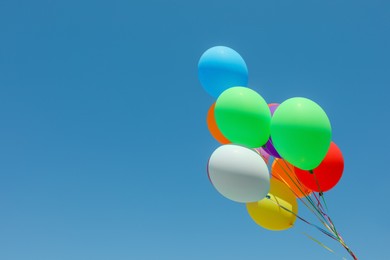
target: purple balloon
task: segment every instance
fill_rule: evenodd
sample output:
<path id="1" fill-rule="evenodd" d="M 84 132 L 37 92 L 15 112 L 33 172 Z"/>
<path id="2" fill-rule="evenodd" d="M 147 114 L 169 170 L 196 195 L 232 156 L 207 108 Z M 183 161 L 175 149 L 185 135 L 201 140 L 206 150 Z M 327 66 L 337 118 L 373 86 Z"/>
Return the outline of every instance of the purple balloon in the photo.
<path id="1" fill-rule="evenodd" d="M 262 147 L 266 152 L 272 156 L 276 157 L 277 158 L 281 158 L 281 157 L 276 150 L 273 145 L 271 137 L 270 137 L 266 144 Z"/>
<path id="2" fill-rule="evenodd" d="M 271 114 L 271 116 L 272 116 L 279 105 L 280 104 L 274 103 L 270 104 L 268 104 Z"/>

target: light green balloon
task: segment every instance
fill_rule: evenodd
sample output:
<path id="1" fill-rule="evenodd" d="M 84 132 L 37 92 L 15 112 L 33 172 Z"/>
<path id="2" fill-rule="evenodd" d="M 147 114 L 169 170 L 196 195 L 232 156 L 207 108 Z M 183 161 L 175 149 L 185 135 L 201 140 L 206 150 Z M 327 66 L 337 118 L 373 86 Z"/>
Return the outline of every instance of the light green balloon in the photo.
<path id="1" fill-rule="evenodd" d="M 244 145 L 251 148 L 256 148 L 265 144 L 270 136 L 270 126 L 271 116 L 270 111 L 266 102 L 257 92 L 245 87 L 233 87 L 224 91 L 217 99 L 214 112 L 217 125 L 219 129 L 226 138 L 233 143 Z"/>
<path id="2" fill-rule="evenodd" d="M 271 122 L 271 134 L 273 145 L 282 158 L 286 160 L 295 166 L 304 170 L 312 170 L 318 166 L 324 158 L 329 148 L 331 141 L 331 124 L 324 110 L 317 104 L 309 99 L 298 97 L 285 100 L 274 112 Z"/>

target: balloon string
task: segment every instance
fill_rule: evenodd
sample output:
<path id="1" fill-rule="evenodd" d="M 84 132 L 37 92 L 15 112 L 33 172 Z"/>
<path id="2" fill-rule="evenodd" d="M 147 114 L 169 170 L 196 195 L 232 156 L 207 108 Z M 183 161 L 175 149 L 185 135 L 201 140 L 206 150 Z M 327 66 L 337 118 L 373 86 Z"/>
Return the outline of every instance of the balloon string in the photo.
<path id="1" fill-rule="evenodd" d="M 315 173 L 313 171 L 313 175 L 317 185 L 319 192 L 320 190 L 319 197 L 320 197 L 319 199 L 313 191 L 313 194 L 317 201 L 322 214 L 328 219 L 328 221 L 331 225 L 335 235 L 336 235 L 339 240 L 341 240 L 341 237 L 338 231 L 337 230 L 335 225 L 331 219 L 329 215 L 326 214 L 324 209 L 321 203 L 321 199 L 323 201 L 327 212 L 329 212 L 325 198 L 325 196 L 320 186 L 317 178 Z"/>
<path id="2" fill-rule="evenodd" d="M 331 232 L 337 236 L 338 235 L 332 224 L 333 223 L 329 223 L 329 219 L 325 216 L 327 216 L 322 209 L 323 209 L 322 204 L 321 206 L 321 201 L 316 197 L 314 191 L 313 193 L 317 201 L 317 207 L 314 202 L 311 198 L 312 197 L 304 195 L 306 199 L 318 214 L 315 214 L 319 219 L 324 226 Z M 282 166 L 282 168 L 289 177 L 294 184 L 296 185 L 299 190 L 303 193 L 300 186 L 295 182 L 294 181 L 288 173 Z M 284 164 L 289 168 L 286 162 L 283 159 Z M 306 203 L 304 203 L 306 207 L 308 207 L 309 208 Z M 300 197 L 299 199 L 303 202 L 304 202 Z"/>
<path id="3" fill-rule="evenodd" d="M 314 170 L 313 173 L 312 173 L 314 177 L 315 181 L 319 191 L 320 191 L 320 196 L 321 194 L 323 195 L 323 192 L 320 186 L 317 178 L 315 172 L 314 174 Z M 321 197 L 323 201 L 327 211 L 329 212 L 326 202 L 324 198 L 324 196 L 321 196 Z"/>
<path id="4" fill-rule="evenodd" d="M 319 199 L 316 195 L 314 191 L 313 193 L 312 193 L 315 198 L 317 202 L 317 207 L 321 209 L 323 212 L 324 210 L 324 209 L 322 205 L 320 200 Z"/>
<path id="5" fill-rule="evenodd" d="M 285 178 L 281 177 L 281 180 L 289 186 L 289 187 L 295 195 L 295 196 L 299 198 L 304 205 L 318 218 L 323 225 L 333 233 L 333 231 L 326 222 L 326 220 L 321 213 L 315 206 L 313 202 L 306 195 L 306 198 L 311 205 L 313 207 L 311 207 L 302 199 L 297 195 L 295 191 L 291 189 L 291 188 L 284 179 Z M 284 172 L 297 187 L 302 194 L 304 194 L 304 193 L 301 188 L 301 186 L 298 186 L 297 182 L 293 180 L 291 176 L 287 170 L 279 163 L 279 159 L 275 162 L 278 163 L 281 167 Z M 326 231 L 321 228 L 319 229 L 325 234 L 329 235 L 329 232 Z M 305 220 L 299 216 L 297 216 L 298 218 L 307 223 L 311 225 L 314 225 L 310 223 L 309 223 Z M 289 168 L 287 164 L 283 159 L 283 161 L 288 169 L 290 169 Z M 315 209 L 317 213 L 314 211 Z M 318 225 L 317 228 L 319 228 Z"/>
<path id="6" fill-rule="evenodd" d="M 322 214 L 326 217 L 333 228 L 334 230 L 334 232 L 337 236 L 339 239 L 339 233 L 338 233 L 334 224 L 331 219 L 325 212 L 325 210 L 321 203 L 321 199 L 323 201 L 327 212 L 329 212 L 325 198 L 325 196 L 319 184 L 318 180 L 314 171 L 312 173 L 316 183 L 317 187 L 319 191 L 319 199 L 316 195 L 314 191 L 313 194 L 317 201 L 318 202 L 317 205 L 321 211 Z"/>
<path id="7" fill-rule="evenodd" d="M 281 178 L 283 182 L 287 184 L 287 186 L 289 186 L 292 191 L 305 206 L 318 218 L 321 223 L 329 229 L 328 225 L 326 222 L 326 220 L 318 209 L 314 204 L 310 197 L 306 196 L 305 197 L 308 202 L 309 204 L 310 202 L 311 207 L 301 198 L 300 197 L 295 191 L 291 189 L 290 185 L 283 179 L 285 178 Z M 304 194 L 304 193 L 301 188 L 303 186 L 298 185 L 292 178 L 289 173 L 279 162 L 279 160 L 277 160 L 276 163 L 278 163 L 280 165 L 282 169 L 288 177 L 299 190 L 302 193 L 300 194 Z M 285 166 L 289 169 L 288 165 L 287 164 L 284 160 L 282 160 L 285 164 Z"/>
<path id="8" fill-rule="evenodd" d="M 343 260 L 347 260 L 346 257 L 340 255 L 336 252 L 327 246 L 323 243 L 311 236 L 303 232 L 301 232 L 305 235 L 310 239 L 315 242 L 317 243 L 324 248 L 329 251 L 337 255 L 341 256 Z"/>
<path id="9" fill-rule="evenodd" d="M 338 242 L 343 246 L 352 257 L 356 260 L 357 260 L 357 258 L 356 256 L 349 247 L 348 247 L 338 231 L 337 230 L 335 225 L 329 215 L 328 216 L 325 212 L 321 211 L 324 216 L 326 217 L 333 228 L 334 232 L 333 232 L 337 237 Z M 324 194 L 323 194 L 319 196 L 321 196 L 324 202 L 325 203 L 326 203 Z M 319 203 L 321 203 L 319 199 L 317 197 L 315 193 L 313 193 L 316 198 L 317 199 Z"/>
<path id="10" fill-rule="evenodd" d="M 307 237 L 320 245 L 327 250 L 333 253 L 335 253 L 335 251 L 334 251 L 324 244 L 318 240 L 311 236 L 303 232 L 302 232 L 303 234 L 307 236 Z"/>
<path id="11" fill-rule="evenodd" d="M 299 180 L 296 177 L 294 181 L 293 179 L 289 173 L 289 172 L 293 172 L 290 169 L 290 168 L 285 161 L 286 160 L 282 160 L 286 167 L 289 171 L 285 170 L 281 163 L 278 162 L 281 160 L 277 160 L 276 163 L 278 163 L 281 167 L 282 169 L 285 173 L 290 179 L 292 182 L 299 190 L 302 194 L 298 194 L 301 195 L 305 195 L 305 192 L 303 191 L 303 187 Z"/>
<path id="12" fill-rule="evenodd" d="M 322 223 L 323 224 L 331 231 L 334 232 L 331 228 L 330 230 L 329 224 L 327 222 L 326 224 L 327 220 L 324 216 L 322 211 L 316 206 L 314 202 L 311 198 L 310 196 L 305 196 L 306 200 L 309 202 L 312 207 L 312 208 L 308 206 L 302 198 L 292 190 L 295 195 L 300 199 L 303 204 L 317 216 Z M 293 184 L 297 187 L 302 194 L 304 194 L 304 193 L 301 188 L 302 186 L 297 184 L 297 182 L 293 180 L 293 179 L 289 173 L 277 159 L 276 163 L 277 163 L 280 165 L 282 169 L 289 178 Z M 290 188 L 291 189 L 290 185 L 283 179 L 285 178 L 281 178 L 281 180 L 287 184 Z M 289 169 L 289 168 L 287 164 L 284 160 L 282 160 L 284 163 L 287 169 Z M 314 209 L 317 212 L 313 212 Z M 317 214 L 314 213 L 319 213 Z"/>
<path id="13" fill-rule="evenodd" d="M 323 233 L 329 237 L 340 243 L 347 251 L 353 258 L 354 260 L 358 260 L 356 256 L 349 248 L 345 243 L 343 240 L 340 240 L 331 233 L 316 225 L 312 223 L 311 223 L 298 215 L 297 214 L 281 205 L 280 204 L 273 201 L 275 203 L 281 208 L 289 212 L 294 215 L 299 219 L 307 224 L 312 226 L 316 228 Z M 329 248 L 328 248 L 320 242 L 318 241 L 320 243 L 327 249 L 329 250 Z M 332 250 L 331 252 L 333 252 Z"/>
<path id="14" fill-rule="evenodd" d="M 315 197 L 317 201 L 322 214 L 325 216 L 332 227 L 333 230 L 337 237 L 340 238 L 338 231 L 337 231 L 335 226 L 329 215 L 325 213 L 325 212 L 322 205 L 320 200 L 313 191 L 313 196 Z M 326 203 L 324 194 L 320 195 L 319 196 L 323 198 L 324 203 Z M 328 212 L 329 211 L 327 207 L 326 206 Z"/>
<path id="15" fill-rule="evenodd" d="M 340 238 L 339 234 L 334 224 L 329 215 L 325 213 L 325 210 L 321 203 L 321 199 L 322 199 L 325 205 L 326 211 L 329 212 L 329 210 L 326 203 L 325 196 L 321 190 L 318 183 L 315 173 L 313 173 L 316 180 L 317 185 L 320 191 L 319 196 L 318 198 L 315 192 L 312 193 L 315 198 L 317 201 L 317 205 L 322 215 L 324 215 L 327 219 L 337 237 Z"/>
<path id="16" fill-rule="evenodd" d="M 321 203 L 321 201 L 317 196 L 315 192 L 312 193 L 312 194 L 314 198 L 315 198 L 317 202 L 317 206 L 320 212 L 328 221 L 331 226 L 334 227 L 334 226 L 333 222 L 331 222 L 330 218 L 325 212 L 324 208 Z M 319 196 L 321 196 L 320 194 Z"/>
<path id="17" fill-rule="evenodd" d="M 267 199 L 271 200 L 272 202 L 276 204 L 281 208 L 294 215 L 299 219 L 307 224 L 312 226 L 316 228 L 320 231 L 333 239 L 337 241 L 337 239 L 334 235 L 320 227 L 306 220 L 294 212 L 287 208 L 282 205 L 281 206 L 278 202 L 271 199 L 267 195 Z"/>
<path id="18" fill-rule="evenodd" d="M 297 216 L 301 220 L 313 226 L 314 226 L 322 232 L 339 242 L 355 260 L 357 259 L 355 255 L 349 248 L 345 243 L 336 228 L 333 222 L 329 216 L 325 212 L 325 210 L 321 203 L 321 198 L 324 203 L 327 212 L 328 210 L 329 212 L 326 202 L 325 198 L 322 192 L 319 193 L 320 199 L 316 196 L 315 192 L 311 192 L 317 201 L 317 206 L 314 202 L 310 196 L 306 195 L 302 190 L 301 184 L 297 178 L 295 182 L 289 173 L 279 162 L 277 159 L 276 163 L 278 163 L 287 176 L 303 195 L 305 195 L 305 199 L 309 202 L 310 206 L 292 190 L 289 184 L 285 181 L 283 177 L 277 178 L 274 176 L 276 179 L 280 179 L 290 187 L 293 192 L 300 200 L 320 221 L 331 233 L 313 224 L 308 222 L 299 216 L 291 212 L 293 214 Z M 317 179 L 315 175 L 316 183 L 319 188 L 320 192 L 321 190 Z M 282 160 L 288 170 L 289 168 L 286 162 Z"/>
<path id="19" fill-rule="evenodd" d="M 317 214 L 314 213 L 320 221 L 327 229 L 333 233 L 335 233 L 335 231 L 331 226 L 331 225 L 325 217 L 322 210 L 317 206 L 315 204 L 311 197 L 306 195 L 305 194 L 301 188 L 302 186 L 299 182 L 299 185 L 294 181 L 290 175 L 284 168 L 281 164 L 280 165 L 283 170 L 293 183 L 300 191 L 303 195 L 304 194 L 306 199 L 310 204 Z M 300 196 L 297 196 L 304 204 L 306 207 L 310 209 L 306 203 L 304 203 L 303 199 L 300 198 Z M 289 169 L 288 165 L 287 164 L 284 160 L 282 160 L 287 168 Z M 298 180 L 297 180 L 298 182 L 300 181 Z M 321 204 L 320 201 L 319 204 Z M 314 211 L 312 210 L 311 210 L 312 212 Z M 278 160 L 277 163 L 279 162 Z"/>

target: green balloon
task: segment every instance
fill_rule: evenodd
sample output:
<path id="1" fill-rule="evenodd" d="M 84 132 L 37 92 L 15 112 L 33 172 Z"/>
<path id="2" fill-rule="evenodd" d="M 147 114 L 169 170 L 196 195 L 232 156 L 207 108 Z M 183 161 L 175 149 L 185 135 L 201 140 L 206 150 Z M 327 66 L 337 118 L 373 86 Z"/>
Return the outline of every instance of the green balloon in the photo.
<path id="1" fill-rule="evenodd" d="M 327 154 L 331 141 L 331 124 L 324 110 L 317 104 L 309 99 L 298 97 L 285 100 L 274 112 L 271 122 L 271 135 L 273 144 L 276 149 L 282 158 L 286 160 L 295 166 L 304 170 L 312 170 L 318 166 Z"/>
<path id="2" fill-rule="evenodd" d="M 219 129 L 226 138 L 233 143 L 244 145 L 251 148 L 258 148 L 266 143 L 270 135 L 270 126 L 271 116 L 270 111 L 266 102 L 257 92 L 245 87 L 233 87 L 224 91 L 217 99 L 214 111 L 217 125 Z"/>

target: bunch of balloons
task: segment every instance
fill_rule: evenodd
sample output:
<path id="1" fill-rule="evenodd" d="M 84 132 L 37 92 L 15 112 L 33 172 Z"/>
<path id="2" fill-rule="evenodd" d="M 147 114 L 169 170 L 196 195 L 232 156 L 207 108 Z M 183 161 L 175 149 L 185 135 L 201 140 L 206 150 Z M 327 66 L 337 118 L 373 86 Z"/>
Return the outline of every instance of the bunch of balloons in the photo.
<path id="1" fill-rule="evenodd" d="M 207 115 L 207 124 L 211 134 L 221 145 L 211 155 L 207 166 L 207 170 L 211 183 L 220 194 L 233 201 L 245 204 L 250 217 L 260 226 L 270 230 L 284 230 L 293 226 L 297 218 L 301 219 L 342 244 L 353 258 L 357 259 L 336 230 L 335 226 L 326 211 L 324 193 L 334 187 L 342 176 L 344 165 L 342 153 L 338 147 L 332 140 L 331 124 L 324 110 L 312 100 L 301 97 L 293 97 L 281 103 L 267 103 L 261 95 L 248 87 L 248 70 L 244 59 L 233 49 L 222 46 L 215 46 L 204 52 L 198 63 L 198 74 L 201 85 L 217 101 L 211 105 Z M 309 222 L 298 215 L 298 200 L 310 209 L 326 228 L 320 227 Z"/>

